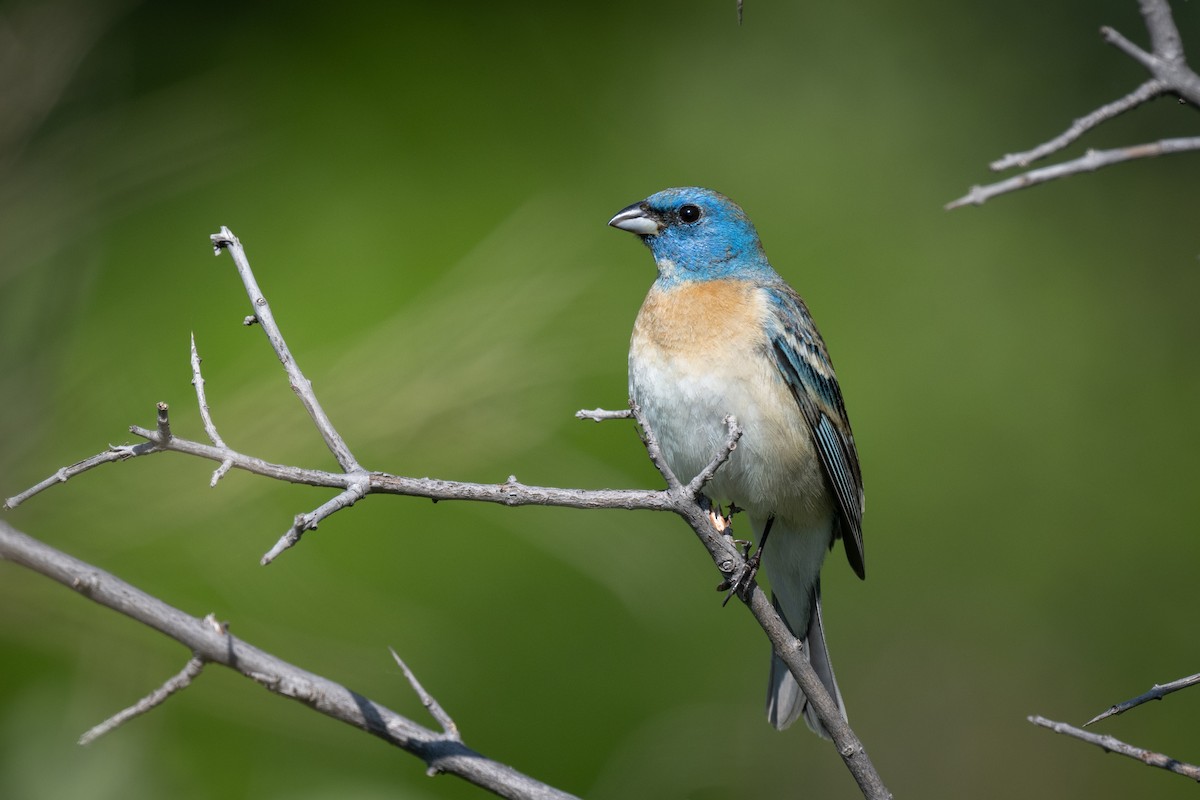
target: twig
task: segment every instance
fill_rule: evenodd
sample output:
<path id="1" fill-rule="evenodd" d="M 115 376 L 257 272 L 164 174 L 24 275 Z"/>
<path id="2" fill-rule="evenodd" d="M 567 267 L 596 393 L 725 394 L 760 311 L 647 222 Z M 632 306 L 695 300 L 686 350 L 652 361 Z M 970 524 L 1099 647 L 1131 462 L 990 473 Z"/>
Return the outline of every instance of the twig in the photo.
<path id="1" fill-rule="evenodd" d="M 1103 123 L 1156 97 L 1166 91 L 1166 86 L 1158 79 L 1151 79 L 1144 83 L 1131 93 L 1088 114 L 1075 120 L 1071 126 L 1061 135 L 1025 152 L 1009 154 L 991 163 L 988 168 L 997 172 L 1014 167 L 1026 167 L 1031 163 L 1064 148 L 1079 138 L 1085 133 Z"/>
<path id="2" fill-rule="evenodd" d="M 337 511 L 351 506 L 370 491 L 370 482 L 366 475 L 354 476 L 353 482 L 342 492 L 313 511 L 306 514 L 297 515 L 292 526 L 268 552 L 260 560 L 261 565 L 267 565 L 283 552 L 298 543 L 305 532 L 316 529 L 321 521 Z"/>
<path id="3" fill-rule="evenodd" d="M 726 440 L 722 449 L 717 452 L 706 467 L 687 484 L 687 490 L 695 494 L 699 494 L 705 486 L 711 481 L 715 474 L 731 457 L 739 442 L 743 432 L 734 416 L 729 414 L 723 421 L 726 426 Z"/>
<path id="4" fill-rule="evenodd" d="M 1200 150 L 1200 136 L 1163 140 L 1156 142 L 1100 151 L 1091 149 L 1083 156 L 1074 160 L 1029 171 L 1009 179 L 984 186 L 975 186 L 965 195 L 947 204 L 946 211 L 968 205 L 981 205 L 993 197 L 1067 176 L 1096 170 L 1100 168 L 1125 161 Z"/>
<path id="5" fill-rule="evenodd" d="M 598 423 L 606 420 L 627 419 L 634 417 L 630 409 L 608 410 L 597 408 L 590 410 L 580 410 L 575 413 L 576 418 L 583 420 L 591 420 Z"/>
<path id="6" fill-rule="evenodd" d="M 86 732 L 80 737 L 78 744 L 85 746 L 129 720 L 147 712 L 158 706 L 173 694 L 191 685 L 192 681 L 201 673 L 205 664 L 203 659 L 193 656 L 187 663 L 182 671 L 168 680 L 160 687 L 150 694 L 140 700 L 134 705 L 124 709 Z"/>
<path id="7" fill-rule="evenodd" d="M 106 450 L 58 470 L 52 475 L 25 490 L 5 500 L 3 506 L 4 510 L 10 510 L 43 491 L 102 464 L 119 461 L 153 452 L 157 449 L 153 442 L 147 442 L 134 446 L 111 446 Z"/>
<path id="8" fill-rule="evenodd" d="M 1156 684 L 1147 692 L 1131 699 L 1114 705 L 1085 723 L 1084 727 L 1107 718 L 1121 714 L 1148 701 L 1160 700 L 1166 695 L 1188 687 L 1200 684 L 1200 673 L 1164 684 Z"/>
<path id="9" fill-rule="evenodd" d="M 1008 154 L 988 165 L 994 171 L 1001 171 L 1015 166 L 1023 168 L 1037 160 L 1060 151 L 1097 126 L 1163 94 L 1172 94 L 1200 108 L 1200 77 L 1188 65 L 1185 59 L 1180 35 L 1172 17 L 1168 0 L 1139 0 L 1140 9 L 1151 40 L 1152 52 L 1147 52 L 1109 26 L 1100 28 L 1103 39 L 1137 62 L 1151 74 L 1151 78 L 1129 93 L 1077 119 L 1060 135 L 1024 152 Z M 1084 157 L 1049 167 L 1025 172 L 1013 178 L 983 186 L 974 186 L 965 196 L 946 204 L 945 209 L 950 210 L 969 205 L 981 205 L 993 197 L 1054 180 L 1130 160 L 1196 150 L 1200 149 L 1200 137 L 1189 137 L 1100 151 L 1090 150 Z"/>
<path id="10" fill-rule="evenodd" d="M 202 421 L 207 435 L 214 446 L 224 449 L 228 449 L 218 432 L 212 417 L 207 401 L 204 388 L 205 382 L 201 372 L 201 360 L 196 345 L 194 332 L 191 336 L 191 362 L 193 374 L 193 382 Z M 222 462 L 214 472 L 209 486 L 215 487 L 220 479 L 225 475 L 232 466 L 232 462 L 228 460 Z"/>
<path id="11" fill-rule="evenodd" d="M 1200 781 L 1200 767 L 1182 762 L 1161 753 L 1130 745 L 1111 736 L 1095 734 L 1070 725 L 1066 723 L 1053 721 L 1040 716 L 1031 716 L 1027 719 L 1032 723 L 1057 733 L 1073 737 L 1100 747 L 1107 752 L 1114 752 L 1142 762 L 1147 765 L 1157 767 Z"/>
<path id="12" fill-rule="evenodd" d="M 678 492 L 683 489 L 683 485 L 667 463 L 655 433 L 649 424 L 640 407 L 631 397 L 629 402 L 632 416 L 639 426 L 641 438 L 649 459 L 662 476 L 667 484 L 668 492 Z"/>
<path id="13" fill-rule="evenodd" d="M 187 614 L 100 569 L 72 557 L 22 533 L 0 520 L 0 556 L 62 583 L 98 603 L 138 621 L 183 644 L 194 653 L 194 659 L 220 664 L 256 682 L 271 692 L 302 702 L 320 713 L 360 729 L 421 758 L 432 773 L 450 773 L 505 797 L 538 800 L 566 799 L 574 797 L 467 748 L 456 735 L 430 730 L 335 682 L 292 665 L 229 634 L 223 627 Z"/>
<path id="14" fill-rule="evenodd" d="M 674 501 L 664 490 L 610 489 L 588 490 L 526 485 L 512 478 L 502 483 L 478 483 L 398 476 L 383 472 L 373 472 L 365 475 L 367 494 L 386 494 L 418 497 L 437 501 L 460 500 L 494 503 L 510 506 L 542 505 L 583 509 L 606 508 L 633 510 L 672 510 Z M 61 482 L 59 475 L 68 471 L 71 476 L 103 464 L 156 453 L 173 452 L 220 462 L 228 459 L 234 468 L 276 480 L 319 487 L 349 490 L 361 480 L 359 476 L 278 464 L 231 450 L 175 436 L 163 441 L 159 431 L 134 425 L 129 432 L 149 440 L 141 445 L 116 447 L 63 469 L 13 498 L 17 503 Z"/>
<path id="15" fill-rule="evenodd" d="M 461 735 L 457 725 L 451 717 L 447 714 L 436 700 L 424 688 L 413 673 L 392 647 L 389 651 L 423 704 L 435 720 L 442 728 L 443 732 L 457 741 L 461 741 Z"/>
<path id="16" fill-rule="evenodd" d="M 363 471 L 344 440 L 334 427 L 316 397 L 310 381 L 304 376 L 290 352 L 279 328 L 275 321 L 269 305 L 257 283 L 241 243 L 228 227 L 222 226 L 221 231 L 210 236 L 217 256 L 224 249 L 230 252 L 251 302 L 254 312 L 254 318 L 262 328 L 287 373 L 291 387 L 305 407 L 328 447 L 346 473 Z"/>

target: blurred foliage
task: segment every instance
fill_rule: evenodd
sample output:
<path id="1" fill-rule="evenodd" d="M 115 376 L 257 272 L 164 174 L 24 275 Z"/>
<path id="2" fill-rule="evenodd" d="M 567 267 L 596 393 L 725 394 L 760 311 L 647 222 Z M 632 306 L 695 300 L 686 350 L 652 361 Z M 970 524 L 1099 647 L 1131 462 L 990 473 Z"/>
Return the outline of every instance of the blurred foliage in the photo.
<path id="1" fill-rule="evenodd" d="M 897 797 L 1183 797 L 1190 784 L 1030 727 L 1029 712 L 1080 722 L 1116 701 L 1198 669 L 1194 619 L 1200 385 L 1195 155 L 1120 167 L 948 214 L 941 205 L 988 176 L 987 161 L 1041 141 L 1144 79 L 1138 67 L 1098 39 L 1101 23 L 1145 40 L 1133 1 L 986 4 L 749 2 L 739 29 L 733 2 L 230 4 L 50 0 L 0 5 L 0 106 L 0 494 L 7 496 L 153 421 L 153 402 L 170 401 L 177 433 L 201 438 L 186 354 L 194 330 L 217 423 L 231 446 L 265 458 L 320 467 L 333 465 L 257 329 L 240 326 L 248 305 L 227 256 L 214 260 L 207 237 L 225 223 L 241 238 L 295 354 L 360 461 L 399 474 L 588 487 L 659 485 L 629 425 L 577 423 L 575 409 L 623 403 L 628 330 L 653 272 L 648 253 L 604 224 L 616 209 L 669 185 L 712 185 L 740 201 L 755 220 L 776 266 L 806 297 L 833 350 L 864 461 L 869 581 L 859 584 L 836 551 L 824 572 L 829 641 L 852 720 Z M 331 519 L 268 569 L 256 563 L 293 518 L 329 495 L 234 473 L 209 490 L 210 465 L 168 454 L 93 471 L 6 514 L 10 523 L 198 615 L 213 612 L 249 641 L 422 720 L 422 711 L 385 650 L 393 645 L 458 721 L 469 744 L 534 776 L 590 798 L 856 797 L 856 790 L 832 750 L 803 730 L 775 733 L 763 718 L 768 646 L 744 612 L 719 606 L 715 573 L 683 524 L 661 515 L 489 507 L 377 497 Z M 481 797 L 451 778 L 427 779 L 418 761 L 213 667 L 188 691 L 84 750 L 77 735 L 173 675 L 188 657 L 180 647 L 25 570 L 0 565 L 0 796 L 15 798 Z M 1119 737 L 1195 762 L 1200 695 L 1181 694 L 1101 726 Z M 1164 100 L 1097 130 L 1080 147 L 1124 144 L 1195 132 L 1195 110 Z M 1200 47 L 1200 8 L 1175 3 L 1185 42 Z"/>

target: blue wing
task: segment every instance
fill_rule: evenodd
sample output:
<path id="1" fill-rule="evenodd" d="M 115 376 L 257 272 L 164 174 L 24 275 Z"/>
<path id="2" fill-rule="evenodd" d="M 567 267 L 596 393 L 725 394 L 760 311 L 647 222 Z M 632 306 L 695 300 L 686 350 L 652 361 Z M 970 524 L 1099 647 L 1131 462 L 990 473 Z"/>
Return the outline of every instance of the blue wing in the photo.
<path id="1" fill-rule="evenodd" d="M 786 284 L 781 283 L 766 290 L 779 313 L 776 317 L 778 325 L 771 338 L 772 354 L 783 378 L 789 387 L 808 423 L 825 472 L 836 496 L 840 512 L 836 535 L 843 539 L 847 558 L 859 578 L 865 577 L 862 525 L 864 494 L 860 465 L 842 395 L 825 346 L 801 298 Z"/>

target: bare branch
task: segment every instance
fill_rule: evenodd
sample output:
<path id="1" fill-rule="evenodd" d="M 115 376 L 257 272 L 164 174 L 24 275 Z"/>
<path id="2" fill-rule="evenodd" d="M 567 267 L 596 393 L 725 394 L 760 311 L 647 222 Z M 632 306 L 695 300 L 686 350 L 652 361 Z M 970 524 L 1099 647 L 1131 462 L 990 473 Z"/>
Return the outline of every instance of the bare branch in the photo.
<path id="1" fill-rule="evenodd" d="M 1131 699 L 1114 705 L 1085 723 L 1084 727 L 1110 717 L 1119 715 L 1146 702 L 1154 700 L 1160 700 L 1166 695 L 1188 687 L 1200 684 L 1200 673 L 1165 684 L 1156 684 L 1147 692 Z"/>
<path id="2" fill-rule="evenodd" d="M 334 427 L 316 397 L 311 382 L 304 376 L 290 352 L 265 297 L 259 287 L 250 266 L 241 243 L 227 227 L 222 226 L 220 232 L 211 236 L 215 254 L 219 255 L 222 249 L 228 250 L 238 270 L 254 310 L 254 320 L 259 323 L 276 353 L 288 376 L 292 390 L 296 393 L 331 451 L 345 472 L 363 472 L 344 440 Z"/>
<path id="3" fill-rule="evenodd" d="M 0 556 L 62 583 L 98 603 L 138 621 L 183 644 L 194 653 L 194 660 L 220 664 L 258 683 L 271 692 L 302 702 L 320 713 L 361 729 L 424 760 L 431 774 L 450 773 L 505 797 L 542 800 L 567 799 L 573 796 L 528 777 L 465 746 L 456 734 L 432 731 L 335 682 L 292 665 L 229 634 L 222 626 L 187 614 L 96 567 L 76 559 L 22 533 L 0 520 Z"/>
<path id="4" fill-rule="evenodd" d="M 1130 745 L 1111 736 L 1095 734 L 1070 725 L 1066 723 L 1053 721 L 1040 716 L 1031 716 L 1027 719 L 1035 725 L 1046 728 L 1054 732 L 1082 740 L 1100 747 L 1107 752 L 1112 752 L 1132 758 L 1150 766 L 1154 766 L 1200 781 L 1200 767 L 1182 762 L 1161 753 Z"/>
<path id="5" fill-rule="evenodd" d="M 1001 171 L 1013 167 L 1026 167 L 1031 163 L 1064 148 L 1093 128 L 1161 94 L 1166 90 L 1166 86 L 1156 79 L 1151 79 L 1124 97 L 1102 107 L 1074 121 L 1071 127 L 1059 136 L 1028 151 L 1006 155 L 988 166 L 992 171 Z"/>
<path id="6" fill-rule="evenodd" d="M 835 702 L 825 689 L 803 650 L 803 645 L 790 631 L 761 587 L 754 583 L 748 593 L 749 597 L 744 601 L 770 640 L 775 651 L 788 667 L 831 738 L 838 752 L 867 800 L 890 800 L 892 796 L 871 761 L 864 746 L 840 712 Z"/>
<path id="7" fill-rule="evenodd" d="M 671 511 L 683 518 L 696 533 L 725 578 L 744 569 L 745 560 L 729 533 L 716 527 L 708 508 L 696 492 L 728 458 L 741 435 L 735 419 L 727 419 L 727 442 L 701 474 L 684 485 L 665 466 L 655 435 L 637 407 L 631 412 L 640 421 L 648 454 L 662 467 L 664 478 L 674 485 L 663 491 L 618 489 L 586 490 L 524 485 L 512 477 L 502 484 L 482 484 L 397 476 L 378 472 L 368 474 L 367 492 L 421 497 L 436 500 L 460 500 L 496 503 L 509 506 L 538 505 L 586 509 L 601 508 Z M 802 651 L 800 642 L 791 634 L 760 587 L 751 582 L 744 600 L 812 703 L 854 777 L 869 798 L 890 797 L 859 740 L 841 716 Z M 274 464 L 230 450 L 172 436 L 165 438 L 162 424 L 155 431 L 133 426 L 130 431 L 147 439 L 147 449 L 138 453 L 176 452 L 217 461 L 229 460 L 234 467 L 279 480 L 350 491 L 358 483 L 358 476 Z M 160 424 L 167 412 L 160 407 Z"/>
<path id="8" fill-rule="evenodd" d="M 52 475 L 18 494 L 6 499 L 3 505 L 4 510 L 12 510 L 30 498 L 51 487 L 65 482 L 75 476 L 103 464 L 127 459 L 157 451 L 157 446 L 152 442 L 147 442 L 134 446 L 111 446 L 106 450 L 65 467 L 61 468 Z"/>
<path id="9" fill-rule="evenodd" d="M 664 490 L 612 489 L 586 490 L 526 485 L 512 478 L 503 483 L 487 484 L 398 476 L 380 471 L 367 474 L 368 492 L 417 497 L 438 501 L 459 500 L 494 503 L 509 506 L 541 505 L 583 509 L 602 508 L 633 510 L 673 510 L 674 501 Z M 357 476 L 278 464 L 237 452 L 178 437 L 163 441 L 158 431 L 131 425 L 130 432 L 149 440 L 141 445 L 117 447 L 112 455 L 107 451 L 82 462 L 88 468 L 112 461 L 159 452 L 174 452 L 219 462 L 229 459 L 234 468 L 276 480 L 319 487 L 347 490 L 361 479 Z M 19 502 L 59 482 L 61 471 L 12 499 Z M 72 475 L 85 470 L 74 465 Z"/>
<path id="10" fill-rule="evenodd" d="M 1147 52 L 1111 27 L 1100 28 L 1103 39 L 1137 62 L 1151 74 L 1151 78 L 1129 93 L 1079 118 L 1062 134 L 1026 151 L 1006 155 L 988 165 L 994 172 L 1014 167 L 1025 167 L 1037 160 L 1061 151 L 1093 128 L 1163 94 L 1172 94 L 1200 108 L 1200 77 L 1188 65 L 1185 59 L 1181 39 L 1167 0 L 1139 0 L 1142 15 L 1151 39 L 1152 52 Z M 1029 171 L 1010 179 L 983 186 L 974 186 L 965 196 L 946 204 L 945 209 L 950 210 L 968 205 L 981 205 L 993 197 L 1072 175 L 1097 169 L 1125 161 L 1200 149 L 1200 137 L 1188 137 L 1101 151 L 1091 150 L 1081 158 L 1041 169 Z"/>
<path id="11" fill-rule="evenodd" d="M 168 680 L 160 687 L 133 705 L 121 711 L 84 733 L 80 738 L 78 744 L 85 746 L 118 727 L 125 722 L 149 711 L 161 704 L 173 694 L 191 685 L 191 682 L 202 672 L 205 661 L 194 655 L 187 663 L 182 671 Z"/>
<path id="12" fill-rule="evenodd" d="M 983 186 L 975 186 L 964 196 L 946 204 L 945 209 L 950 210 L 968 205 L 980 205 L 995 196 L 1026 188 L 1067 176 L 1095 170 L 1126 161 L 1200 150 L 1200 136 L 1194 137 L 1171 139 L 1108 150 L 1090 150 L 1083 156 L 1074 160 L 1033 170 L 1003 181 Z"/>
<path id="13" fill-rule="evenodd" d="M 262 558 L 260 562 L 264 566 L 270 563 L 279 555 L 299 542 L 305 531 L 316 529 L 320 521 L 340 510 L 351 506 L 370 491 L 370 484 L 365 475 L 360 479 L 356 480 L 342 492 L 313 511 L 306 514 L 297 515 L 292 526 Z"/>

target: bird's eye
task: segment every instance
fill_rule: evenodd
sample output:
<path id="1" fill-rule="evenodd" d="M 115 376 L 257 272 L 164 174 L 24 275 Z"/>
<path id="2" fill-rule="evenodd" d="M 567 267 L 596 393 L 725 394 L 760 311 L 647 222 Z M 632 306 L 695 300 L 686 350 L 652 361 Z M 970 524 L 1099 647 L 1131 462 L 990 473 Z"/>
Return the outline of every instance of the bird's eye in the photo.
<path id="1" fill-rule="evenodd" d="M 680 220 L 685 223 L 693 223 L 700 219 L 702 213 L 699 206 L 692 204 L 685 204 L 679 208 L 678 213 Z"/>

